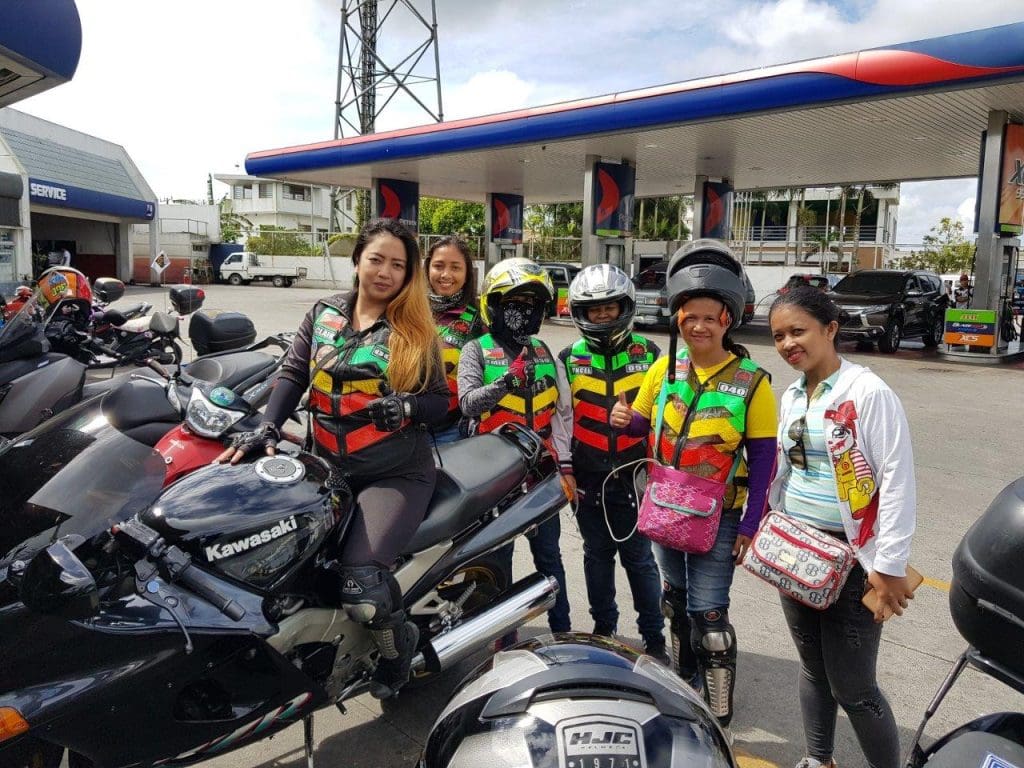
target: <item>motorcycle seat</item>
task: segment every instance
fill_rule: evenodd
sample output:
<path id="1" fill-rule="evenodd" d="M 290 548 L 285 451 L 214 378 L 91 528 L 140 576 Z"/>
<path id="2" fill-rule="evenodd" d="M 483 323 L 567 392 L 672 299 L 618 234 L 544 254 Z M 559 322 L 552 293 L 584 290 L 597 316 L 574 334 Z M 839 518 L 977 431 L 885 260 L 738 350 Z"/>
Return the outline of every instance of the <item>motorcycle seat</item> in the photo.
<path id="1" fill-rule="evenodd" d="M 152 315 L 149 327 L 150 330 L 156 333 L 167 334 L 176 331 L 178 323 L 177 319 L 169 314 L 161 312 L 157 312 Z"/>
<path id="2" fill-rule="evenodd" d="M 245 351 L 210 357 L 202 357 L 185 366 L 185 372 L 194 379 L 233 389 L 242 382 L 274 367 L 276 360 L 273 356 L 260 351 Z"/>
<path id="3" fill-rule="evenodd" d="M 485 434 L 438 447 L 442 465 L 438 468 L 435 488 L 423 522 L 406 548 L 407 552 L 420 551 L 455 536 L 492 508 L 522 482 L 526 474 L 526 461 L 521 451 L 512 443 L 496 434 Z"/>
<path id="4" fill-rule="evenodd" d="M 138 302 L 119 309 L 120 313 L 123 317 L 129 317 L 144 314 L 143 308 L 148 305 L 144 302 Z"/>
<path id="5" fill-rule="evenodd" d="M 116 309 L 104 309 L 98 316 L 94 318 L 94 322 L 104 322 L 116 326 L 122 325 L 127 321 L 127 317 L 123 313 Z"/>

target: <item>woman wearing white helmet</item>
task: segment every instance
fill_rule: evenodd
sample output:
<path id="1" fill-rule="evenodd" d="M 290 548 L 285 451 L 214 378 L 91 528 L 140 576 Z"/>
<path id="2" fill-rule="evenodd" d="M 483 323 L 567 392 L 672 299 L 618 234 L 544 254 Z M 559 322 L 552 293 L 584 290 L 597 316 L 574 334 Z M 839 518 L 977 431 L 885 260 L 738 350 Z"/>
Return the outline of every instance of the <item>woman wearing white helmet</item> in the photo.
<path id="1" fill-rule="evenodd" d="M 716 241 L 703 239 L 685 245 L 672 257 L 666 274 L 670 311 L 675 313 L 669 353 L 649 370 L 632 408 L 617 403 L 610 422 L 630 434 L 648 434 L 655 423 L 652 451 L 657 462 L 726 484 L 723 511 L 712 549 L 704 554 L 685 553 L 654 544 L 663 579 L 663 606 L 669 618 L 678 674 L 702 687 L 711 709 L 726 727 L 731 720 L 736 668 L 736 635 L 728 617 L 729 593 L 735 567 L 742 559 L 763 513 L 775 456 L 777 415 L 775 401 L 766 372 L 751 361 L 745 349 L 731 340 L 728 332 L 740 324 L 746 296 L 742 268 L 728 248 Z M 676 336 L 681 333 L 685 345 L 676 353 Z"/>

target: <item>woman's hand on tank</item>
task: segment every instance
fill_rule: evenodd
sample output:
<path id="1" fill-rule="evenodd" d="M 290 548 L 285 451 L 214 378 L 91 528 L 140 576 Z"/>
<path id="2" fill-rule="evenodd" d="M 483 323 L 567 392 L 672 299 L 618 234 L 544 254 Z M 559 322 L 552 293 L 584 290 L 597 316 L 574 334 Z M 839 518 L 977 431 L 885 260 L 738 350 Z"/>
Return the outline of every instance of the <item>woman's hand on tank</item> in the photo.
<path id="1" fill-rule="evenodd" d="M 277 427 L 271 422 L 264 422 L 254 431 L 240 433 L 233 438 L 228 448 L 215 459 L 215 463 L 229 463 L 234 465 L 240 462 L 244 456 L 256 449 L 262 448 L 267 455 L 275 455 L 277 443 L 281 440 L 281 434 Z"/>
<path id="2" fill-rule="evenodd" d="M 405 419 L 412 418 L 415 414 L 415 402 L 412 397 L 392 393 L 371 402 L 367 406 L 367 414 L 378 431 L 393 432 L 400 429 Z"/>
<path id="3" fill-rule="evenodd" d="M 627 402 L 625 393 L 620 393 L 618 400 L 614 405 L 610 414 L 609 421 L 612 426 L 617 429 L 624 429 L 630 424 L 632 417 L 632 410 L 630 406 Z"/>
<path id="4" fill-rule="evenodd" d="M 893 576 L 876 571 L 872 571 L 868 577 L 868 581 L 877 594 L 878 600 L 874 614 L 875 623 L 882 623 L 893 614 L 900 616 L 908 605 L 908 601 L 913 599 L 914 595 L 905 576 Z"/>

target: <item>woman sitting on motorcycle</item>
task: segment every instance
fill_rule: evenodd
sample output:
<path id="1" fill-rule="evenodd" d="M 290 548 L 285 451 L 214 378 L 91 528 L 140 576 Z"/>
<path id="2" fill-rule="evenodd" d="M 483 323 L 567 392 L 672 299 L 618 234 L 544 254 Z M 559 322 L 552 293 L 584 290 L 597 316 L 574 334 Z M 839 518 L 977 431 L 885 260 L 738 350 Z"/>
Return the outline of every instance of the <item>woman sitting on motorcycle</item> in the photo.
<path id="1" fill-rule="evenodd" d="M 405 620 L 401 591 L 390 568 L 422 521 L 435 484 L 435 467 L 425 428 L 445 418 L 449 397 L 415 237 L 397 222 L 387 220 L 367 226 L 360 234 L 353 253 L 354 290 L 322 299 L 305 315 L 266 409 L 266 420 L 258 431 L 239 435 L 218 460 L 236 463 L 248 452 L 261 449 L 272 454 L 281 437 L 279 430 L 308 388 L 313 451 L 342 470 L 356 497 L 356 512 L 334 561 L 327 566 L 336 573 L 341 606 L 370 629 L 381 653 L 371 691 L 377 699 L 394 695 L 407 680 L 419 633 L 413 623 Z"/>
<path id="2" fill-rule="evenodd" d="M 476 301 L 476 289 L 471 254 L 465 241 L 455 236 L 447 236 L 432 244 L 425 261 L 425 271 L 429 286 L 429 301 L 442 346 L 442 357 L 450 393 L 450 399 L 447 417 L 434 434 L 435 443 L 442 444 L 454 442 L 469 434 L 458 403 L 457 371 L 462 349 L 468 341 L 480 337 L 485 330 Z"/>

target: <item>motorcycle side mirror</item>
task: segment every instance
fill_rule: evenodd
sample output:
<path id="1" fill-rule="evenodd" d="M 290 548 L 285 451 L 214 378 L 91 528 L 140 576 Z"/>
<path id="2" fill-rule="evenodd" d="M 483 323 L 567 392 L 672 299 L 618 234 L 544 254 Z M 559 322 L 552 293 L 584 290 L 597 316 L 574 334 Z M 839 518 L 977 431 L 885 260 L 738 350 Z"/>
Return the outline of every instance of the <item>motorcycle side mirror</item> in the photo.
<path id="1" fill-rule="evenodd" d="M 78 535 L 65 537 L 34 556 L 25 570 L 21 583 L 20 600 L 31 611 L 42 614 L 59 616 L 68 620 L 81 620 L 95 614 L 98 607 L 98 590 L 94 577 L 72 550 L 85 540 Z"/>

